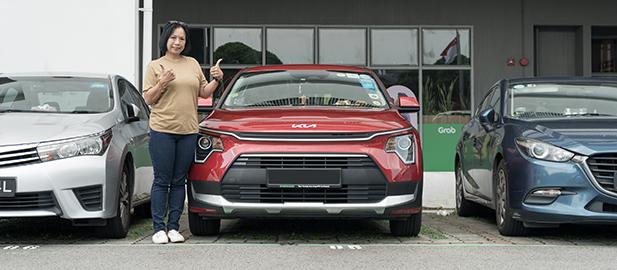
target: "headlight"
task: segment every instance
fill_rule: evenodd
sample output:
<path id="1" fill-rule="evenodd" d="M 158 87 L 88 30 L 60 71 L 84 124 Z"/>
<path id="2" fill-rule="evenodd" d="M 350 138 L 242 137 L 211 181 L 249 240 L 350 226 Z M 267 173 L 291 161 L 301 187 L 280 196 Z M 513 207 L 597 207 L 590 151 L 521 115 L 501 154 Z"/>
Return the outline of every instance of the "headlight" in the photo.
<path id="1" fill-rule="evenodd" d="M 561 162 L 566 162 L 574 157 L 574 153 L 568 151 L 550 144 L 544 143 L 536 140 L 524 138 L 517 138 L 516 142 L 522 152 L 533 158 L 550 161 Z"/>
<path id="2" fill-rule="evenodd" d="M 415 144 L 413 135 L 404 135 L 402 136 L 392 137 L 388 139 L 385 147 L 385 151 L 389 153 L 396 153 L 402 161 L 406 164 L 411 164 L 415 162 Z"/>
<path id="3" fill-rule="evenodd" d="M 203 134 L 201 134 L 197 142 L 197 147 L 195 153 L 195 163 L 204 163 L 207 158 L 209 157 L 212 152 L 221 152 L 224 150 L 223 145 L 221 138 Z"/>
<path id="4" fill-rule="evenodd" d="M 40 144 L 37 148 L 38 155 L 41 161 L 49 161 L 85 155 L 102 155 L 106 150 L 111 140 L 112 134 L 111 130 L 107 130 L 107 131 L 86 136 L 64 140 L 44 143 Z"/>

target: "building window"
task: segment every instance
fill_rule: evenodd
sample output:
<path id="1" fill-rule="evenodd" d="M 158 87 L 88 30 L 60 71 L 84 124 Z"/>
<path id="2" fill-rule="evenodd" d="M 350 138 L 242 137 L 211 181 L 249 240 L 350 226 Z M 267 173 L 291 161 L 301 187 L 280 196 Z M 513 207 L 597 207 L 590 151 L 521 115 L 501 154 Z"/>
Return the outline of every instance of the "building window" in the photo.
<path id="1" fill-rule="evenodd" d="M 371 29 L 371 65 L 378 66 L 413 66 L 418 65 L 417 54 L 418 56 L 418 31 L 415 29 Z"/>
<path id="2" fill-rule="evenodd" d="M 592 73 L 617 73 L 617 27 L 592 27 Z"/>
<path id="3" fill-rule="evenodd" d="M 223 59 L 222 64 L 228 64 L 245 65 L 262 64 L 262 28 L 214 28 L 214 43 L 213 62 L 221 58 Z"/>
<path id="4" fill-rule="evenodd" d="M 443 29 L 423 29 L 423 64 L 428 65 L 471 65 L 470 50 L 470 29 L 451 29 L 447 30 Z"/>
<path id="5" fill-rule="evenodd" d="M 207 33 L 209 29 L 201 27 L 189 27 L 189 33 L 191 48 L 189 55 L 198 61 L 202 65 L 209 65 L 208 38 L 207 40 L 208 35 Z"/>
<path id="6" fill-rule="evenodd" d="M 314 28 L 266 28 L 266 47 L 267 51 L 266 60 L 266 64 L 314 64 Z"/>
<path id="7" fill-rule="evenodd" d="M 321 28 L 319 31 L 319 63 L 324 64 L 362 65 L 362 66 L 366 65 L 366 29 L 343 29 Z"/>

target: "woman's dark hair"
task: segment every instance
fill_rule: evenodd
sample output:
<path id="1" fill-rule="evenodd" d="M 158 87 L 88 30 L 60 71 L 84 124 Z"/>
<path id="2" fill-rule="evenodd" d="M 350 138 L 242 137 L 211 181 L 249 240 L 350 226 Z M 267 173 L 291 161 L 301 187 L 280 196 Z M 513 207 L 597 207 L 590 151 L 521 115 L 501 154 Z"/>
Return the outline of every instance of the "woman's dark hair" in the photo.
<path id="1" fill-rule="evenodd" d="M 160 55 L 164 56 L 167 51 L 167 42 L 170 37 L 175 29 L 179 27 L 183 29 L 185 33 L 185 45 L 184 49 L 180 54 L 187 56 L 191 49 L 190 42 L 188 27 L 184 22 L 178 21 L 170 21 L 165 24 L 162 31 L 161 38 L 159 41 L 159 45 Z"/>

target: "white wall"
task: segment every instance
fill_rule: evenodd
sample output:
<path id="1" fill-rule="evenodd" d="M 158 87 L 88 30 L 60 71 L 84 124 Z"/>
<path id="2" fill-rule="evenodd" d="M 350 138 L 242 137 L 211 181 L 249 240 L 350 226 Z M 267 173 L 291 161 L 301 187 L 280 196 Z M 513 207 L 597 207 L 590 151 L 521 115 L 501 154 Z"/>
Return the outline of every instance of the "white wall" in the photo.
<path id="1" fill-rule="evenodd" d="M 424 181 L 423 206 L 431 208 L 455 208 L 455 181 L 454 172 L 424 172 Z"/>
<path id="2" fill-rule="evenodd" d="M 136 47 L 138 42 L 137 21 L 138 14 L 135 0 L 0 0 L 0 36 L 0 72 L 58 71 L 81 72 L 110 73 L 120 74 L 135 84 L 138 78 L 137 71 L 138 60 Z"/>

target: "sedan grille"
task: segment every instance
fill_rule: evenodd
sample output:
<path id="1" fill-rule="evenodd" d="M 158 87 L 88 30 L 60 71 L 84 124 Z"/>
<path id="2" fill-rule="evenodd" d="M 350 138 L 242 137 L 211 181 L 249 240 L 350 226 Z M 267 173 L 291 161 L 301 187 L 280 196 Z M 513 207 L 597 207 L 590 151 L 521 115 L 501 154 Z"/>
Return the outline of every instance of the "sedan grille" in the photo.
<path id="1" fill-rule="evenodd" d="M 617 153 L 612 153 L 610 154 L 600 154 L 592 156 L 587 159 L 587 164 L 594 178 L 598 185 L 605 190 L 612 193 L 617 193 Z"/>
<path id="2" fill-rule="evenodd" d="M 360 155 L 358 156 L 338 156 L 334 155 L 330 156 L 288 155 L 290 156 L 282 155 L 242 155 L 231 165 L 235 167 L 268 169 L 271 168 L 339 168 L 343 169 L 354 168 L 373 168 L 377 166 L 369 157 Z"/>
<path id="3" fill-rule="evenodd" d="M 53 196 L 51 192 L 40 192 L 38 193 L 18 193 L 13 197 L 8 198 L 0 197 L 0 211 L 14 211 L 33 210 L 46 209 L 55 207 L 55 202 Z"/>
<path id="4" fill-rule="evenodd" d="M 222 194 L 225 199 L 234 202 L 269 203 L 302 202 L 327 203 L 375 203 L 380 201 L 386 197 L 386 184 L 358 185 L 344 185 L 340 188 L 270 188 L 265 185 L 250 185 L 222 184 Z"/>
<path id="5" fill-rule="evenodd" d="M 24 149 L 0 152 L 0 167 L 14 166 L 27 164 L 30 163 L 39 162 L 40 160 L 36 148 L 27 148 L 29 149 Z"/>

